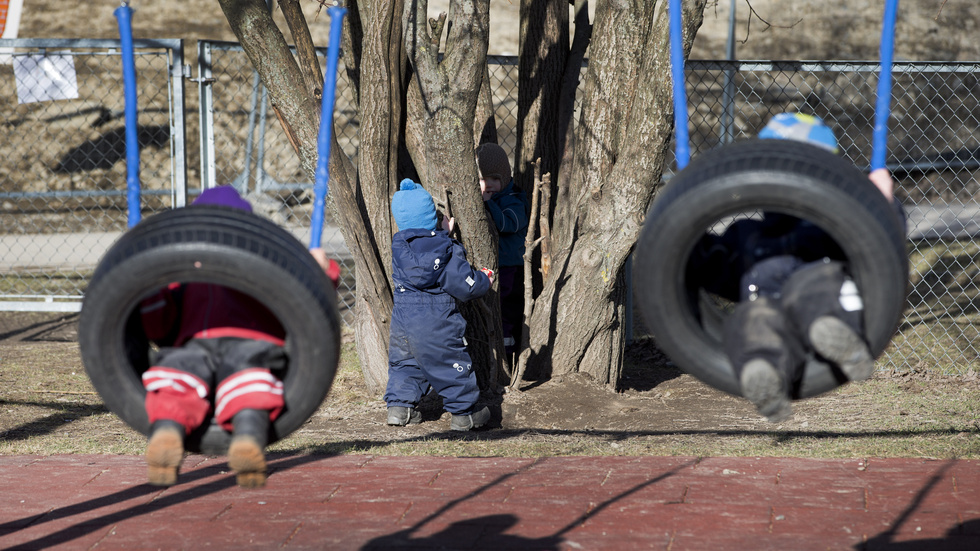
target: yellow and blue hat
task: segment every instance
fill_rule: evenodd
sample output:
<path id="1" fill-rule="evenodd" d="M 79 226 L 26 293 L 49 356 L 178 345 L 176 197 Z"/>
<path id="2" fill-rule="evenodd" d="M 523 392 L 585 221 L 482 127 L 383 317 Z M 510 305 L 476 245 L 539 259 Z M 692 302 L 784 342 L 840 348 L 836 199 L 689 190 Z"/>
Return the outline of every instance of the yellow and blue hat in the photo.
<path id="1" fill-rule="evenodd" d="M 834 153 L 838 153 L 838 146 L 836 138 L 832 130 L 818 117 L 801 113 L 780 113 L 772 118 L 757 137 L 761 139 L 788 139 L 806 142 L 830 151 Z"/>

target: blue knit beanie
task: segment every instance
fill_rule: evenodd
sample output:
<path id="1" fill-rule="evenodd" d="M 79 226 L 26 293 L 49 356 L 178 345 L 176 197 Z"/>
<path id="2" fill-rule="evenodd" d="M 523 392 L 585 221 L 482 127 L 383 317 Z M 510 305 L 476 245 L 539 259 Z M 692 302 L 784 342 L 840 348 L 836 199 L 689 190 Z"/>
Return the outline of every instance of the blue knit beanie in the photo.
<path id="1" fill-rule="evenodd" d="M 249 202 L 242 198 L 234 187 L 228 185 L 224 185 L 208 189 L 204 191 L 193 201 L 192 205 L 217 205 L 252 212 L 252 207 Z"/>
<path id="2" fill-rule="evenodd" d="M 764 139 L 788 139 L 806 142 L 830 151 L 834 153 L 838 153 L 838 146 L 836 138 L 833 132 L 820 118 L 810 115 L 799 113 L 782 113 L 773 117 L 763 130 L 759 133 L 758 137 Z"/>
<path id="3" fill-rule="evenodd" d="M 399 230 L 414 229 L 420 229 L 435 230 L 437 223 L 437 217 L 435 205 L 432 197 L 421 185 L 414 182 L 410 179 L 403 179 L 400 184 L 400 190 L 395 193 L 391 202 L 391 210 Z"/>

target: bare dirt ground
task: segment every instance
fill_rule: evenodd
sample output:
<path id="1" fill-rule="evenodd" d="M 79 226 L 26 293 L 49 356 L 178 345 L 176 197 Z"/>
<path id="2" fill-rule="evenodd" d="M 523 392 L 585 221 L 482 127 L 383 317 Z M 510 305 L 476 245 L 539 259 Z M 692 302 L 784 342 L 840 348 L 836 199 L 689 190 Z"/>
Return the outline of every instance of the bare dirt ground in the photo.
<path id="1" fill-rule="evenodd" d="M 879 371 L 872 380 L 796 403 L 794 420 L 778 425 L 767 424 L 746 401 L 720 392 L 673 368 L 649 340 L 641 339 L 629 348 L 624 387 L 618 392 L 579 376 L 525 385 L 524 391 L 485 397 L 498 414 L 490 429 L 464 434 L 448 432 L 448 417 L 435 397 L 422 402 L 423 423 L 401 429 L 384 424 L 384 402 L 366 391 L 349 343 L 345 349 L 338 375 L 325 402 L 304 426 L 274 446 L 276 450 L 292 452 L 371 453 L 396 455 L 542 456 L 547 455 L 765 455 L 823 457 L 980 457 L 980 382 L 974 373 L 953 378 L 926 373 L 889 374 Z M 145 439 L 107 410 L 87 379 L 77 346 L 77 314 L 0 313 L 0 454 L 114 453 L 141 454 Z"/>

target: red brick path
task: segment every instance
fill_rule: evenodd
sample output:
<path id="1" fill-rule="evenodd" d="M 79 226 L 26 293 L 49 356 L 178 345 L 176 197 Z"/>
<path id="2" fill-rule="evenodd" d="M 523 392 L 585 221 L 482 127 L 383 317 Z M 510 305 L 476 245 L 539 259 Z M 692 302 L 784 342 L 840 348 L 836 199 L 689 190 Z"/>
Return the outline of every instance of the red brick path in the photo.
<path id="1" fill-rule="evenodd" d="M 146 485 L 143 458 L 130 456 L 0 456 L 0 549 L 392 549 L 570 550 L 615 549 L 711 550 L 788 549 L 980 550 L 980 461 L 934 461 L 915 459 L 825 460 L 778 458 L 599 457 L 517 458 L 457 458 L 350 456 L 274 456 L 267 486 L 256 490 L 238 489 L 222 458 L 188 456 L 178 484 L 168 489 Z"/>

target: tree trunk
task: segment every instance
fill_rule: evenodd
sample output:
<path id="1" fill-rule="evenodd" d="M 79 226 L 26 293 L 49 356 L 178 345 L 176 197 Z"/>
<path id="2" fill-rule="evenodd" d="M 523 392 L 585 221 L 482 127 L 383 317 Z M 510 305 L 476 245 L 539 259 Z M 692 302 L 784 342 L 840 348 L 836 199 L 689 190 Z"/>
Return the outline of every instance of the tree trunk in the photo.
<path id="1" fill-rule="evenodd" d="M 368 212 L 376 194 L 364 194 L 355 169 L 336 141 L 334 132 L 329 162 L 330 178 L 330 194 L 341 222 L 341 231 L 354 259 L 357 279 L 356 331 L 362 370 L 369 388 L 377 394 L 382 389 L 387 377 L 387 338 L 391 312 L 392 297 L 382 252 L 387 249 L 390 258 L 390 230 L 375 233 Z M 279 114 L 288 134 L 294 137 L 302 167 L 312 181 L 315 175 L 320 105 L 306 86 L 303 74 L 263 0 L 219 0 L 222 9 L 250 61 L 269 91 L 270 102 Z M 376 235 L 387 236 L 388 247 L 376 242 Z"/>
<path id="2" fill-rule="evenodd" d="M 405 45 L 418 87 L 418 103 L 410 109 L 420 120 L 422 143 L 417 146 L 421 154 L 412 156 L 415 160 L 424 159 L 425 166 L 418 169 L 425 177 L 422 182 L 455 220 L 471 265 L 497 270 L 497 241 L 484 207 L 478 184 L 474 134 L 481 131 L 473 123 L 486 75 L 486 55 L 489 37 L 489 0 L 451 3 L 444 58 L 439 61 L 439 46 L 447 18 L 446 13 L 426 22 L 427 0 L 418 0 L 405 5 Z M 494 290 L 463 309 L 468 325 L 469 350 L 481 388 L 487 388 L 500 364 L 503 350 L 498 298 Z"/>
<path id="3" fill-rule="evenodd" d="M 645 213 L 660 182 L 673 119 L 666 2 L 635 1 L 601 3 L 597 9 L 581 115 L 575 134 L 575 154 L 567 180 L 573 184 L 559 191 L 563 198 L 558 201 L 553 232 L 554 257 L 551 271 L 533 311 L 531 326 L 532 365 L 535 370 L 559 374 L 583 371 L 602 383 L 616 384 L 621 370 L 624 344 L 624 263 L 636 240 Z M 690 36 L 700 26 L 705 0 L 693 0 L 685 3 L 685 22 Z"/>
<path id="4" fill-rule="evenodd" d="M 359 177 L 356 191 L 362 218 L 369 224 L 368 237 L 371 241 L 364 244 L 364 250 L 373 257 L 371 264 L 364 267 L 358 266 L 355 334 L 358 354 L 368 388 L 374 395 L 383 393 L 388 377 L 388 339 L 392 306 L 392 292 L 390 284 L 392 221 L 390 213 L 390 198 L 396 190 L 402 173 L 404 133 L 405 64 L 401 38 L 402 31 L 401 16 L 403 6 L 401 0 L 381 0 L 373 2 L 349 2 L 349 8 L 358 10 L 357 24 L 350 33 L 362 40 L 350 45 L 353 56 L 360 61 L 358 75 L 359 116 L 360 120 L 358 159 Z"/>
<path id="5" fill-rule="evenodd" d="M 560 158 L 559 116 L 561 91 L 569 52 L 568 0 L 522 0 L 519 54 L 519 76 L 517 133 L 520 137 L 515 158 L 515 183 L 523 190 L 530 191 L 533 184 L 534 172 L 533 163 L 541 158 L 541 174 L 557 174 Z M 580 67 L 570 69 L 578 72 Z"/>

